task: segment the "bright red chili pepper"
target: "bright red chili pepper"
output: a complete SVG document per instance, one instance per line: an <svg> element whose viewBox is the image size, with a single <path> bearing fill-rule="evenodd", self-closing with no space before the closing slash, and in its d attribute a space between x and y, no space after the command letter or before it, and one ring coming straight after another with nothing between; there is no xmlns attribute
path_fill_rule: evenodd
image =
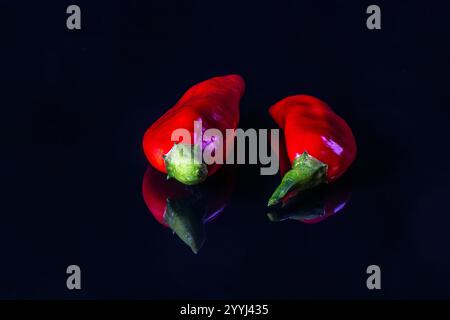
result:
<svg viewBox="0 0 450 320"><path fill-rule="evenodd" d="M174 180L167 180L165 176L150 166L145 173L142 186L143 198L148 208L156 220L164 226L169 228L196 253L202 246L205 240L205 235L204 224L208 223L222 213L232 192L234 185L234 175L231 169L223 170L219 173L204 183L198 186L186 186L181 184Z"/></svg>
<svg viewBox="0 0 450 320"><path fill-rule="evenodd" d="M194 162L195 155L207 148L215 152L222 151L225 160L226 154L226 142L214 137L209 138L205 137L196 147L195 141L179 141L175 145L171 138L173 132L177 129L185 129L189 131L192 140L194 140L194 121L202 121L202 134L206 130L211 128L220 130L225 140L226 129L236 129L239 121L239 103L245 89L244 80L238 75L229 75L209 79L195 85L188 90L175 105L162 116L146 131L143 141L145 155L153 167L187 185L193 185L201 182L214 173L222 165L218 163L207 165L201 161Z"/></svg>
<svg viewBox="0 0 450 320"><path fill-rule="evenodd" d="M268 205L273 205L279 202L290 190L305 190L316 186L322 183L332 182L341 176L349 167L356 157L356 143L351 129L343 119L334 113L332 109L324 102L314 97L305 95L294 95L286 98L278 102L269 109L269 113L278 125L283 129L285 138L288 156L292 166L290 170L285 174L281 183L270 198Z"/></svg>

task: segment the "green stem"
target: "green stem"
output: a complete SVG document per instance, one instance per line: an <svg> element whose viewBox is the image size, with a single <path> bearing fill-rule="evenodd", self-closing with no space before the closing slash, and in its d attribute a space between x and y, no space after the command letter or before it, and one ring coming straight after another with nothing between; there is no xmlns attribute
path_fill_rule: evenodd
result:
<svg viewBox="0 0 450 320"><path fill-rule="evenodd" d="M326 182L327 165L311 156L306 152L305 152L294 160L292 168L284 176L280 184L270 198L268 204L270 206L277 204L291 191L301 191L309 189Z"/></svg>
<svg viewBox="0 0 450 320"><path fill-rule="evenodd" d="M202 161L200 145L193 144L195 145L179 143L181 144L175 144L167 154L163 156L165 162L166 170L168 174L167 178L174 178L180 182L187 185L194 185L204 181L207 177L208 173L207 166Z"/></svg>

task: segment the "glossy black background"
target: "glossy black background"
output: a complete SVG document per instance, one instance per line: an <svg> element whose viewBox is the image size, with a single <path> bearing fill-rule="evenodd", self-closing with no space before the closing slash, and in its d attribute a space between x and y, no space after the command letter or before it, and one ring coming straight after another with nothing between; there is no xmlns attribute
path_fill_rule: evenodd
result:
<svg viewBox="0 0 450 320"><path fill-rule="evenodd" d="M382 31L369 31L365 26L367 1L272 1L77 1L82 10L82 31L68 31L65 26L67 1L4 1L0 2L1 160L2 190L0 236L0 298L450 298L450 218L447 202L449 194L449 41L448 8L443 2L405 1L376 1L382 7ZM241 105L241 128L275 127L265 110L283 96L304 92L323 98L352 126L359 148L358 158L344 179L353 189L352 201L342 213L314 226L295 222L273 223L267 220L265 203L280 177L260 177L258 166L238 167L238 185L224 214L207 227L208 240L198 256L154 220L142 200L141 181L147 165L140 146L144 130L182 95L189 86L210 76L239 72L247 81L247 90ZM65 268L71 263L82 266L83 291L74 293L65 288ZM382 291L375 292L365 289L366 266L377 263L382 269Z"/></svg>

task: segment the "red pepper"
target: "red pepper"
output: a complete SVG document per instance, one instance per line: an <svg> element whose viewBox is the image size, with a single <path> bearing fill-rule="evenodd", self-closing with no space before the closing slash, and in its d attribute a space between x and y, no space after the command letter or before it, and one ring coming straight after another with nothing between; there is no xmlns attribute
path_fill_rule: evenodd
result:
<svg viewBox="0 0 450 320"><path fill-rule="evenodd" d="M184 242L196 253L202 246L205 240L205 235L204 224L208 223L222 213L232 192L234 185L234 177L233 172L229 169L223 170L203 184L196 186L186 186L179 183L174 180L167 180L165 176L150 166L145 173L142 186L143 198L148 208L156 220L165 227L169 227Z"/></svg>
<svg viewBox="0 0 450 320"><path fill-rule="evenodd" d="M212 137L208 139L203 136L203 140L194 145L194 121L202 121L202 133L206 130L211 128L220 130L225 140L225 129L236 129L239 121L239 103L245 89L244 80L238 75L230 75L221 77L215 77L197 84L190 88L175 105L162 116L146 131L143 141L144 152L151 165L160 171L187 185L193 185L201 182L214 173L222 165L218 163L207 165L201 161L194 161L196 155L201 154L205 148L218 152L217 148L222 148L221 152L226 160L226 142ZM179 141L175 142L171 140L172 134L176 129L187 129L191 135L191 141Z"/></svg>
<svg viewBox="0 0 450 320"><path fill-rule="evenodd" d="M300 191L312 188L322 183L332 182L339 178L349 167L356 157L356 143L351 129L343 119L334 113L332 109L324 102L314 97L305 95L294 95L286 98L278 102L269 109L269 113L278 125L283 129L285 138L288 156L292 166L290 170L285 174L282 181L269 200L268 206L276 204L292 190Z"/></svg>

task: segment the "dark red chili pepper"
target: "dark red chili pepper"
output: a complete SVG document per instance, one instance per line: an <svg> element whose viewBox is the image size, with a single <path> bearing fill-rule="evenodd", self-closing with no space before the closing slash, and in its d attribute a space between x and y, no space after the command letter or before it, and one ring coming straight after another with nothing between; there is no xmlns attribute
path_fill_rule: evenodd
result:
<svg viewBox="0 0 450 320"><path fill-rule="evenodd" d="M236 129L239 121L239 103L245 89L244 80L238 75L229 75L221 77L215 77L197 84L190 88L175 105L162 116L146 131L143 141L145 155L153 167L187 185L193 185L201 182L214 173L222 165L218 163L207 165L201 161L194 162L195 155L207 148L217 153L217 148L222 148L222 153L226 158L226 141L221 141L215 137L205 138L196 146L194 141L179 141L175 143L171 140L172 134L176 129L187 129L191 135L191 140L194 140L194 121L202 121L202 133L206 130L211 128L220 130L225 140L225 129Z"/></svg>
<svg viewBox="0 0 450 320"><path fill-rule="evenodd" d="M269 200L268 206L278 203L290 190L302 191L314 187L322 183L332 182L341 176L349 167L356 157L356 143L351 129L343 119L334 113L326 103L314 97L305 95L294 95L286 98L278 102L269 109L269 113L278 125L283 129L286 142L287 152L292 167L284 176L282 181Z"/></svg>
<svg viewBox="0 0 450 320"><path fill-rule="evenodd" d="M174 180L167 180L165 176L150 166L144 176L142 188L143 196L145 202L148 208L156 220L164 226L169 228L196 253L202 246L205 240L205 235L204 224L211 221L223 212L234 186L234 175L231 169L223 170L203 184L196 186L186 186L179 183Z"/></svg>

